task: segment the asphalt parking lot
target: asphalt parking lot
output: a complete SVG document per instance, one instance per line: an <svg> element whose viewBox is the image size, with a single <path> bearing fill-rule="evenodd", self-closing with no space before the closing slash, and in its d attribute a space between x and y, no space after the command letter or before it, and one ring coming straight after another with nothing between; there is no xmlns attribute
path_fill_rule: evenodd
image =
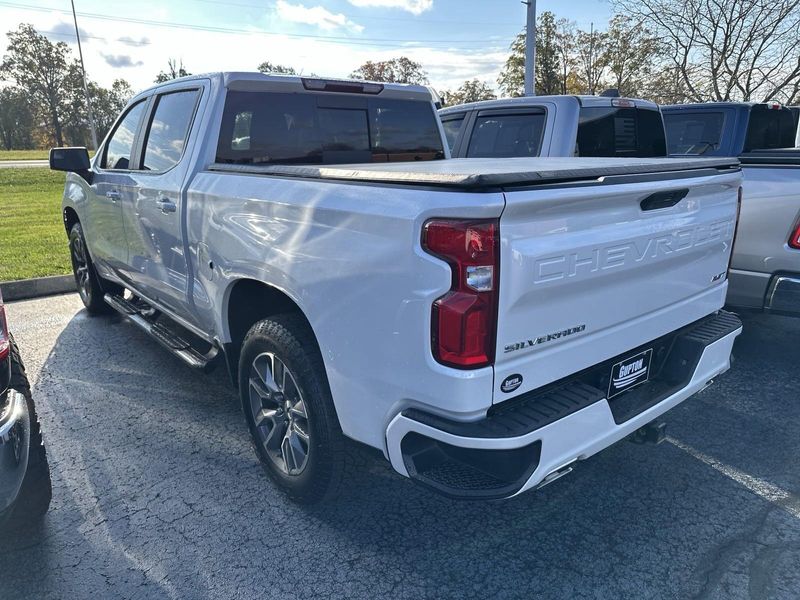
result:
<svg viewBox="0 0 800 600"><path fill-rule="evenodd" d="M336 504L312 511L291 504L271 488L255 459L236 397L221 371L206 377L186 369L130 324L116 317L89 319L75 294L7 305L9 321L27 365L46 438L54 485L52 509L39 529L0 540L0 597L7 598L409 598L797 598L800 594L800 398L797 375L800 368L800 320L759 316L745 318L745 332L737 341L735 368L711 387L668 414L669 441L654 447L622 442L580 465L575 473L543 489L506 502L466 503L439 498L394 474L387 465L375 460Z"/></svg>

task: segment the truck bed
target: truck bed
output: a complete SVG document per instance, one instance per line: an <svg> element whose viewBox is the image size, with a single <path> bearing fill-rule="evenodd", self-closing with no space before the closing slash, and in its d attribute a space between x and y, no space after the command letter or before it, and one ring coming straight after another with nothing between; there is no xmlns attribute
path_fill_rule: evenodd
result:
<svg viewBox="0 0 800 600"><path fill-rule="evenodd" d="M300 178L416 186L428 186L479 191L503 188L532 186L577 181L597 181L607 177L620 176L665 174L692 171L709 174L738 169L739 162L736 158L636 159L602 158L510 158L502 160L494 159L467 158L436 161L319 166L313 165L238 165L215 163L208 168L212 171Z"/></svg>

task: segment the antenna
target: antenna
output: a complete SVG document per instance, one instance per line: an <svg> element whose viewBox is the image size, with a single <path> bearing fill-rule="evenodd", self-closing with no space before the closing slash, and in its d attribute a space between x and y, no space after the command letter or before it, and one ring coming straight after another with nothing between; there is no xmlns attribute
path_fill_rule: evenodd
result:
<svg viewBox="0 0 800 600"><path fill-rule="evenodd" d="M74 21L80 61L83 81L83 85L86 99L92 139L93 149L97 151L98 145L97 138L96 127L89 94L86 72L83 57L79 31L75 9L74 0L71 0L72 9Z"/></svg>

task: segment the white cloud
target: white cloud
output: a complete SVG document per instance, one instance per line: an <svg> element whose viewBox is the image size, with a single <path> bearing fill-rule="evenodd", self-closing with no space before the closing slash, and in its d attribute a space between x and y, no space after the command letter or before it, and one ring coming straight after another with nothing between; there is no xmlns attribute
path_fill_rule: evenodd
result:
<svg viewBox="0 0 800 600"><path fill-rule="evenodd" d="M415 15L419 15L433 7L433 0L347 0L354 6L362 8L374 7L393 8L398 8L409 12Z"/></svg>
<svg viewBox="0 0 800 600"><path fill-rule="evenodd" d="M83 18L79 24L86 32L86 37L82 38L84 57L89 78L109 87L116 78L125 78L137 90L151 86L156 75L166 68L168 58L182 59L186 69L193 73L217 71L254 71L259 63L268 60L274 63L290 66L305 74L314 73L322 77L346 77L367 60L380 61L403 55L421 63L436 90L456 89L465 80L477 77L481 80L494 81L508 55L507 40L488 40L485 46L469 50L459 47L427 46L423 43L399 44L395 46L337 43L312 38L262 33L278 28L276 12L270 12L260 21L255 21L237 33L229 33L158 27L150 25ZM6 24L6 30L15 30L19 23L30 22L42 33L57 30L61 18L55 14L0 8L0 23ZM104 55L128 55L134 65L123 69L110 66ZM65 32L50 36L53 41L66 41L71 48L73 57L78 58L74 35ZM8 41L0 29L0 55L4 54Z"/></svg>
<svg viewBox="0 0 800 600"><path fill-rule="evenodd" d="M284 0L279 0L276 4L277 15L283 20L298 23L314 25L323 30L332 30L342 28L348 29L357 33L363 32L363 27L349 20L342 14L334 14L321 6L311 7L307 7L301 4L292 4Z"/></svg>

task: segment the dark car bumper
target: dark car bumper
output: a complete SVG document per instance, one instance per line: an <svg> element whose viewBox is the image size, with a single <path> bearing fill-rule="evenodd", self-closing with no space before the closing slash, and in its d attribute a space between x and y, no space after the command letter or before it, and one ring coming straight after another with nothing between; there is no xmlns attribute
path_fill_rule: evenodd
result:
<svg viewBox="0 0 800 600"><path fill-rule="evenodd" d="M18 496L27 470L30 445L30 416L25 396L13 389L9 389L0 396L0 411L2 415L0 422L0 523L2 519L2 515L7 514Z"/></svg>
<svg viewBox="0 0 800 600"><path fill-rule="evenodd" d="M785 274L774 276L768 288L765 301L765 308L768 312L792 316L800 316L800 274Z"/></svg>

